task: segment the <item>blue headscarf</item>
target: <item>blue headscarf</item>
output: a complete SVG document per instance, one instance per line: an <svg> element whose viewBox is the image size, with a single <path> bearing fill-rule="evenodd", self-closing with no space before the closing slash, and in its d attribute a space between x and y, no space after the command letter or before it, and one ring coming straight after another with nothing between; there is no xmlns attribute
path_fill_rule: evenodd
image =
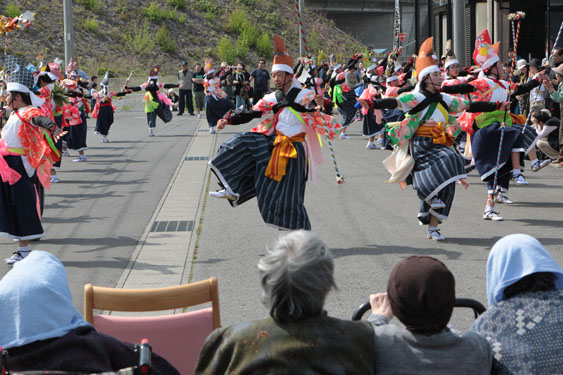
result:
<svg viewBox="0 0 563 375"><path fill-rule="evenodd" d="M531 236L523 234L512 234L504 237L495 243L489 255L487 265L487 297L489 307L505 299L504 290L509 286L517 282L527 276L537 272L552 272L556 277L555 286L557 290L563 290L563 270L538 240Z"/></svg>
<svg viewBox="0 0 563 375"><path fill-rule="evenodd" d="M74 305L64 267L60 261L53 255L42 251L33 251L25 259L15 264L12 270L7 273L0 281L0 346L5 349L22 346L34 342L63 336L70 331L81 326L88 325Z"/></svg>

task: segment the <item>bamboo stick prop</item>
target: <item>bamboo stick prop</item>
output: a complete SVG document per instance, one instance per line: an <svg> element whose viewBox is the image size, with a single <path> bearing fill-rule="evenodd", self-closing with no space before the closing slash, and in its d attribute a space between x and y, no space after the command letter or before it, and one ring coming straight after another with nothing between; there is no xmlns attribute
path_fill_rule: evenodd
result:
<svg viewBox="0 0 563 375"><path fill-rule="evenodd" d="M305 37L305 33L303 24L302 20L302 16L300 10L299 4L299 0L295 0L294 2L296 7L296 11L298 19L298 23L300 32L300 38L302 39L303 47L307 55L309 54L309 51L307 47L307 41Z"/></svg>
<svg viewBox="0 0 563 375"><path fill-rule="evenodd" d="M502 149L506 123L506 120L508 108L505 108L504 119L502 124L501 125L501 132L498 152L497 155L497 159L495 167L495 171L493 183L493 189L492 196L493 202L496 193L496 189L498 180L498 174ZM510 95L508 95L508 98L510 98Z"/></svg>
<svg viewBox="0 0 563 375"><path fill-rule="evenodd" d="M513 50L512 65L512 70L515 70L515 68L517 57L517 50L520 28L521 24L521 20L526 17L526 13L522 11L517 11L516 13L512 13L507 16L508 20L511 21L513 38ZM516 27L514 26L516 22Z"/></svg>
<svg viewBox="0 0 563 375"><path fill-rule="evenodd" d="M325 135L329 148L329 152L331 156L333 163L336 175L336 184L342 184L345 182L344 177L340 172L337 163L331 139L330 140L329 130L323 118L321 112L321 120L323 127L325 131ZM295 0L297 15L299 24L302 25L302 19L301 14L299 10L299 0ZM308 53L308 49L306 45L306 40L303 27L301 27L301 33L300 37L302 38L304 50ZM314 77L312 82L314 89L316 95L318 95L317 87ZM316 103L321 106L324 103Z"/></svg>
<svg viewBox="0 0 563 375"><path fill-rule="evenodd" d="M561 32L563 28L563 20L562 22L559 30L554 44L550 55L549 58L551 59L555 51L555 49L557 46L561 33Z"/></svg>

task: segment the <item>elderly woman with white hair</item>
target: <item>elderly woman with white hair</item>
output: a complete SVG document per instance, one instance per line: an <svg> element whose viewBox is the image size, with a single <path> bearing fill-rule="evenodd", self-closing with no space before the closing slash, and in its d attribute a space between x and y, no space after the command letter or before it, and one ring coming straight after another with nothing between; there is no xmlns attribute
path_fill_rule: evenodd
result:
<svg viewBox="0 0 563 375"><path fill-rule="evenodd" d="M322 240L310 232L301 230L282 236L260 261L258 265L263 289L263 302L270 310L270 318L236 325L216 330L208 337L202 349L195 374L370 374L374 373L374 331L367 322L353 322L329 317L323 309L326 296L335 285L333 274L334 266L332 257Z"/></svg>

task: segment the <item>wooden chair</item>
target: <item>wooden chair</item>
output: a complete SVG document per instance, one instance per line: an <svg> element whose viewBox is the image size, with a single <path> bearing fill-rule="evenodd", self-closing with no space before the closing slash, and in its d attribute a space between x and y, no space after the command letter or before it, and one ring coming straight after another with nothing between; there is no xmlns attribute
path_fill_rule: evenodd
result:
<svg viewBox="0 0 563 375"><path fill-rule="evenodd" d="M148 289L121 289L100 287L87 284L84 288L84 318L99 331L113 336L123 341L134 343L139 342L144 338L148 338L155 353L165 358L183 374L192 374L194 370L202 346L207 336L215 329L220 327L220 316L217 279L213 277L209 279L194 283L172 287ZM111 311L134 312L158 311L185 308L201 304L211 302L211 307L185 313L153 316L132 317L128 316L102 315L94 315L93 309Z"/></svg>

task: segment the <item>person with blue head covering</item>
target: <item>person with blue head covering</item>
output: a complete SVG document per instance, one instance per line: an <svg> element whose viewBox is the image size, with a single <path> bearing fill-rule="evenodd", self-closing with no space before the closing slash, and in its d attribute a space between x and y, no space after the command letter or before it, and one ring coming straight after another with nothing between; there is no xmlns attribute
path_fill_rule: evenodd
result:
<svg viewBox="0 0 563 375"><path fill-rule="evenodd" d="M10 371L61 371L94 372L113 371L137 365L138 361L133 345L124 343L110 336L97 332L90 324L85 321L74 305L63 264L52 254L42 251L34 251L19 263L0 280L0 347L8 351L8 363ZM152 359L152 374L179 374L176 370L165 360L154 353Z"/></svg>
<svg viewBox="0 0 563 375"><path fill-rule="evenodd" d="M474 322L472 330L487 338L493 350L493 373L504 374L563 374L563 291L563 270L560 266L539 241L531 236L523 234L513 234L500 239L492 248L487 263L487 294L489 309Z"/></svg>

